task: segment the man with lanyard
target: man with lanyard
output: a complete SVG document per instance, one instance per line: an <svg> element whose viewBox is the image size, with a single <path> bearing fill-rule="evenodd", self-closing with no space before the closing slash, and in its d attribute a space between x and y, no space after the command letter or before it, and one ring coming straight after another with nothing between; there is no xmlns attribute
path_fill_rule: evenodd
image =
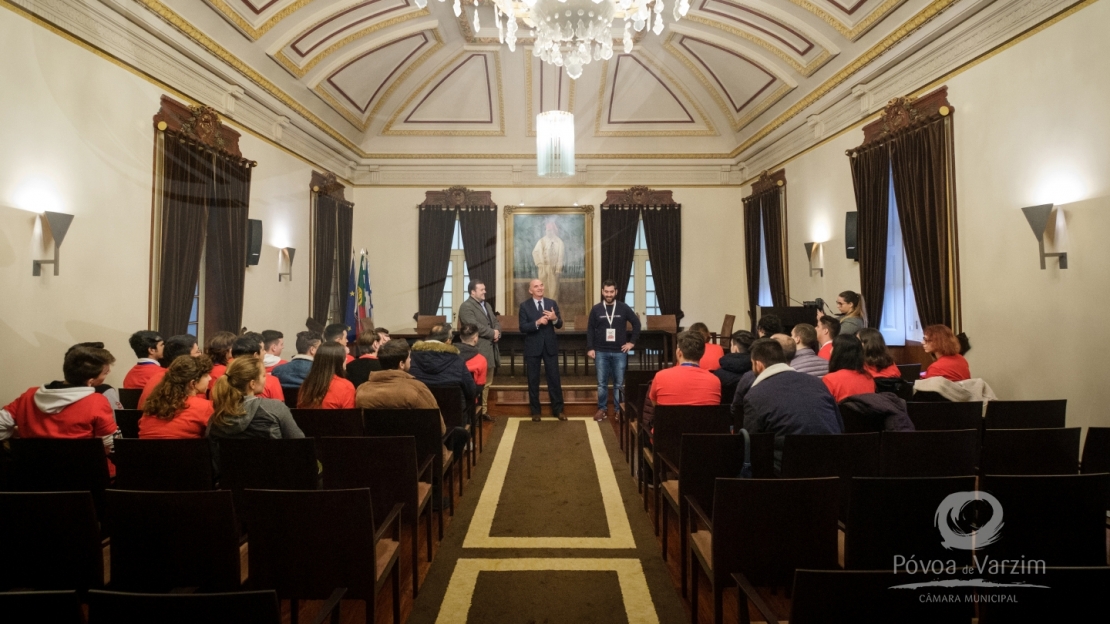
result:
<svg viewBox="0 0 1110 624"><path fill-rule="evenodd" d="M624 391L624 376L627 365L627 354L636 344L641 328L639 318L627 304L617 301L617 288L614 280L606 279L602 286L603 301L593 307L588 317L587 334L587 355L595 360L598 385L598 409L594 420L599 422L607 419L608 387L610 377L613 381L615 410L619 413ZM627 332L627 326L630 322L632 326L631 337Z"/></svg>

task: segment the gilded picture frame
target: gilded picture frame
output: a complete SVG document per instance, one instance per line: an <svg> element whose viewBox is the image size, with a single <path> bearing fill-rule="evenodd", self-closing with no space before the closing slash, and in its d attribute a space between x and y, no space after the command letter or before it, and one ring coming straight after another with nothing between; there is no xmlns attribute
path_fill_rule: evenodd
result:
<svg viewBox="0 0 1110 624"><path fill-rule="evenodd" d="M543 279L547 290L544 296L556 300L567 327L572 329L576 315L586 315L594 302L593 223L594 205L564 207L527 207L507 206L503 209L505 221L505 287L510 303L505 306L505 314L516 314L521 303L529 297L528 286L532 279Z"/></svg>

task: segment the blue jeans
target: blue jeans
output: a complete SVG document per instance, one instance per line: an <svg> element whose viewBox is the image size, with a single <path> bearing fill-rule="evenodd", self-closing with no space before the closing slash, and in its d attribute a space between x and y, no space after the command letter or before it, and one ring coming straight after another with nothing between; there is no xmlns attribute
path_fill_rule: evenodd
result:
<svg viewBox="0 0 1110 624"><path fill-rule="evenodd" d="M595 364L597 373L598 385L598 409L607 409L609 380L612 379L614 387L614 405L619 411L624 392L624 376L627 365L627 354L619 351L618 352L595 350Z"/></svg>

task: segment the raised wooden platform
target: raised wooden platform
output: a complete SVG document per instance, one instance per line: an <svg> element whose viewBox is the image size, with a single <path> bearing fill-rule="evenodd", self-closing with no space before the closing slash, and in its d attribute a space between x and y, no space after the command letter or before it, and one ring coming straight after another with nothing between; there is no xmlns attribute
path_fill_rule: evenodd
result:
<svg viewBox="0 0 1110 624"><path fill-rule="evenodd" d="M527 379L521 376L513 377L496 377L489 394L490 414L494 416L521 416L530 414ZM596 377L576 376L562 376L561 380L564 402L564 410L567 415L590 416L596 412L597 396L597 386ZM540 391L540 400L543 412L546 416L550 411L546 382L541 380ZM610 396L609 405L613 404Z"/></svg>

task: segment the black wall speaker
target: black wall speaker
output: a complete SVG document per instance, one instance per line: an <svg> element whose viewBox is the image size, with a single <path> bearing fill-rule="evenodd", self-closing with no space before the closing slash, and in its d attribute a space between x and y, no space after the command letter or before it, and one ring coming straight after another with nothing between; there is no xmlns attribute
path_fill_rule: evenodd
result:
<svg viewBox="0 0 1110 624"><path fill-rule="evenodd" d="M259 264L262 245L263 228L261 220L253 219L249 219L247 231L247 266L255 266Z"/></svg>
<svg viewBox="0 0 1110 624"><path fill-rule="evenodd" d="M846 212L845 230L846 250L846 255L848 259L854 260L858 261L857 242L857 237L858 229L857 220L858 212Z"/></svg>

